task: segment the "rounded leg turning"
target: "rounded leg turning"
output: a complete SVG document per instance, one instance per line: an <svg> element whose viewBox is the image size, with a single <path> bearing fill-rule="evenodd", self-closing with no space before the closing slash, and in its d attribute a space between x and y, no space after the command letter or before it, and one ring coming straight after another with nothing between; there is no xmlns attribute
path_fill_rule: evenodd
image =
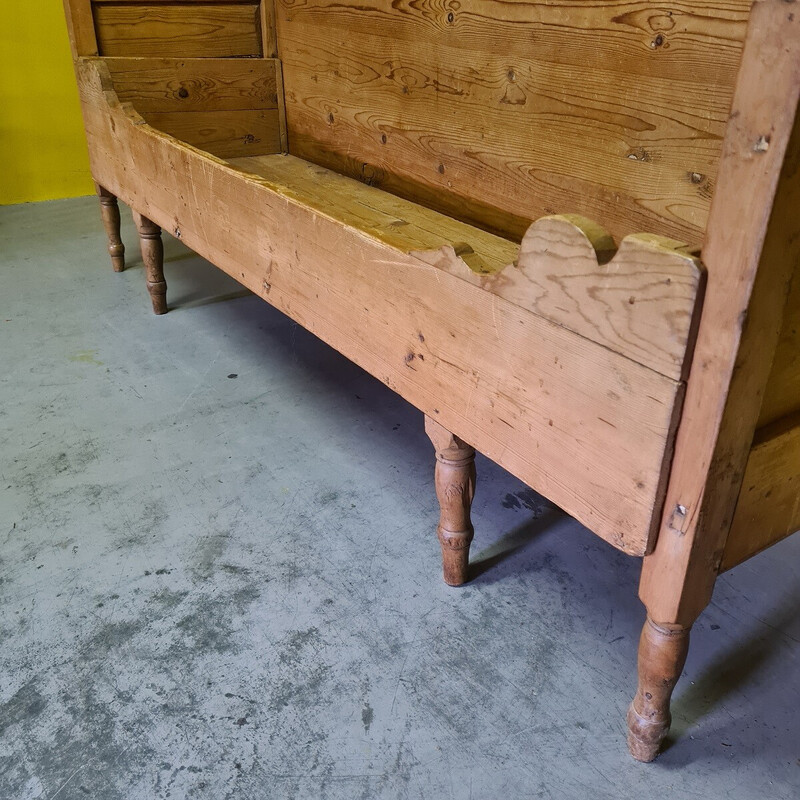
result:
<svg viewBox="0 0 800 800"><path fill-rule="evenodd" d="M125 248L121 238L121 223L117 197L104 188L98 185L97 190L100 203L102 220L108 240L108 250L111 258L113 270L121 273L125 267Z"/></svg>
<svg viewBox="0 0 800 800"><path fill-rule="evenodd" d="M437 531L442 553L444 580L449 586L459 586L467 581L469 550L474 533L470 517L470 509L474 495L476 478L475 459L475 450L426 415L425 423L426 431L436 450L435 485L440 507L440 519Z"/></svg>
<svg viewBox="0 0 800 800"><path fill-rule="evenodd" d="M670 702L672 693L684 666L688 650L690 628L676 625L663 625L656 623L648 617L642 631L638 654L638 689L628 711L628 744L632 757L643 762L649 762L655 759L671 725Z"/></svg>
<svg viewBox="0 0 800 800"><path fill-rule="evenodd" d="M160 315L168 312L166 298L167 287L163 271L163 246L161 238L161 228L143 215L134 214L139 235L143 261L146 269L146 280L147 288L151 298L154 313Z"/></svg>

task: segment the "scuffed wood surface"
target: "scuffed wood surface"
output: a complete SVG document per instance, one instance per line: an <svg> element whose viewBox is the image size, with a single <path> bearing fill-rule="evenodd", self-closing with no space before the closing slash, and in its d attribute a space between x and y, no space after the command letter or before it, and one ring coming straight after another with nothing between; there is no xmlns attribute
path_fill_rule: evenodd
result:
<svg viewBox="0 0 800 800"><path fill-rule="evenodd" d="M590 221L577 217L552 217L540 219L529 228L520 247L510 241L297 158L277 155L230 160L233 165L263 178L274 189L364 231L426 263L461 278L678 381L684 373L696 322L695 309L703 278L701 263L678 242L642 234L625 238L618 252L610 235Z"/></svg>
<svg viewBox="0 0 800 800"><path fill-rule="evenodd" d="M708 284L665 503L665 510L655 552L645 559L639 593L653 620L691 625L711 597L742 482L774 350L778 340L792 267L800 260L800 120L797 113L800 94L800 15L796 4L777 0L763 0L754 4L737 89L721 159L720 174L702 257L708 272Z"/></svg>
<svg viewBox="0 0 800 800"><path fill-rule="evenodd" d="M284 68L288 131L293 153L518 240L534 218L561 212L577 213L602 223L618 240L636 231L653 231L698 246L705 230L727 116L731 102L751 0L718 0L713 3L678 2L662 8L639 2L465 0L456 4L425 0L277 0L277 24Z"/></svg>
<svg viewBox="0 0 800 800"><path fill-rule="evenodd" d="M184 242L387 384L417 407L545 495L618 548L638 556L647 551L660 502L661 477L668 460L681 384L390 246L361 229L341 222L271 188L265 180L244 174L147 126L131 111L120 106L101 62L82 60L78 64L93 170L100 181L145 216L171 231L180 230Z"/></svg>

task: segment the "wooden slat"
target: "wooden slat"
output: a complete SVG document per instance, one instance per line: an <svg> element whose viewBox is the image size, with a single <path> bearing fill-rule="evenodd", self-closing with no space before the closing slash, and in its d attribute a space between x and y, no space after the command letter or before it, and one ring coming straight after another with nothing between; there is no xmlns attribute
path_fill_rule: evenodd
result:
<svg viewBox="0 0 800 800"><path fill-rule="evenodd" d="M178 58L209 57L260 56L262 51L258 4L252 4L142 4L101 5L94 6L94 17L100 54L107 56L134 57L155 57L168 56Z"/></svg>
<svg viewBox="0 0 800 800"><path fill-rule="evenodd" d="M718 190L714 200L702 259L709 272L703 311L665 503L664 516L655 551L644 561L640 592L651 619L657 623L691 625L709 601L733 517L780 328L792 266L800 259L800 117L797 112L800 95L800 16L793 4L778 0L755 2L720 166Z"/></svg>
<svg viewBox="0 0 800 800"><path fill-rule="evenodd" d="M632 235L624 240L618 253L610 236L585 218L545 217L532 224L519 248L511 242L295 157L265 156L233 160L234 165L267 179L269 185L336 218L357 220L360 228L430 264L497 295L675 380L681 380L697 319L695 308L703 272L697 259L682 250L680 244L652 236Z"/></svg>
<svg viewBox="0 0 800 800"><path fill-rule="evenodd" d="M280 122L277 109L255 110L146 113L142 115L152 126L185 142L219 157L238 157L251 154L276 153L281 151Z"/></svg>
<svg viewBox="0 0 800 800"><path fill-rule="evenodd" d="M619 239L632 232L650 231L699 245L704 229L751 0L720 0L712 5L680 2L663 11L635 2L502 2L498 0L467 0L455 6L433 0L306 0L302 3L278 0L278 24L285 81L288 129L292 152L519 240L532 219L555 213L577 213L596 220Z"/></svg>
<svg viewBox="0 0 800 800"><path fill-rule="evenodd" d="M766 429L760 433L749 455L742 486L724 553L721 570L727 570L800 529L800 420L795 416L790 427L776 430Z"/></svg>
<svg viewBox="0 0 800 800"><path fill-rule="evenodd" d="M404 251L434 251L452 242L465 242L479 261L491 272L501 271L516 259L520 248L515 243L357 181L310 162L288 155L266 155L229 159L230 164L263 179L263 183L283 195L297 200L323 214L339 219L348 219L353 226L393 248Z"/></svg>
<svg viewBox="0 0 800 800"><path fill-rule="evenodd" d="M94 27L91 4L90 0L63 0L66 21L73 58L97 56L98 48Z"/></svg>
<svg viewBox="0 0 800 800"><path fill-rule="evenodd" d="M155 112L253 110L276 109L278 105L277 88L277 61L268 59L229 59L121 58L107 58L106 63L112 76L116 93L122 102L131 102L140 113Z"/></svg>
<svg viewBox="0 0 800 800"><path fill-rule="evenodd" d="M158 134L119 107L100 61L81 61L79 71L93 171L99 183L168 230L180 229L181 240L393 388L417 407L556 502L617 547L640 556L648 548L682 385L384 243L359 227L358 219L335 219L253 177Z"/></svg>
<svg viewBox="0 0 800 800"><path fill-rule="evenodd" d="M277 58L278 54L277 36L275 12L275 0L261 0L259 6L260 22L260 26L262 41L262 50L265 57L272 58Z"/></svg>
<svg viewBox="0 0 800 800"><path fill-rule="evenodd" d="M761 408L758 424L759 429L800 409L800 262L794 270L791 288L784 313L782 329L774 357Z"/></svg>

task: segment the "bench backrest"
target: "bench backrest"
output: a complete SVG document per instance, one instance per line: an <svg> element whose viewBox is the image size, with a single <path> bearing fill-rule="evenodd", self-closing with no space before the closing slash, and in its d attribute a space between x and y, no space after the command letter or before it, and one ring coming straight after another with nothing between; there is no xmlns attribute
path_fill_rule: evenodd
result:
<svg viewBox="0 0 800 800"><path fill-rule="evenodd" d="M277 0L278 48L283 67L290 152L499 233L519 238L531 220L552 213L580 213L601 223L618 238L633 232L655 232L698 246L702 242L750 9L750 0L721 0L660 5L643 2L572 0Z"/></svg>

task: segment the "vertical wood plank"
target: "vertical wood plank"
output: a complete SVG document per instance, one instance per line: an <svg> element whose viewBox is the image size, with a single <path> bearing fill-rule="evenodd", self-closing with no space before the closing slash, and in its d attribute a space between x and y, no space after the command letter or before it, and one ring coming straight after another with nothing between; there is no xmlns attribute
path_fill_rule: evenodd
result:
<svg viewBox="0 0 800 800"><path fill-rule="evenodd" d="M639 593L651 617L660 623L691 624L709 601L732 519L781 322L791 266L800 255L800 136L796 119L800 89L800 14L795 4L774 0L755 3L720 166L718 188L712 207L703 256L708 272L708 286L659 535L654 553L645 558Z"/></svg>

